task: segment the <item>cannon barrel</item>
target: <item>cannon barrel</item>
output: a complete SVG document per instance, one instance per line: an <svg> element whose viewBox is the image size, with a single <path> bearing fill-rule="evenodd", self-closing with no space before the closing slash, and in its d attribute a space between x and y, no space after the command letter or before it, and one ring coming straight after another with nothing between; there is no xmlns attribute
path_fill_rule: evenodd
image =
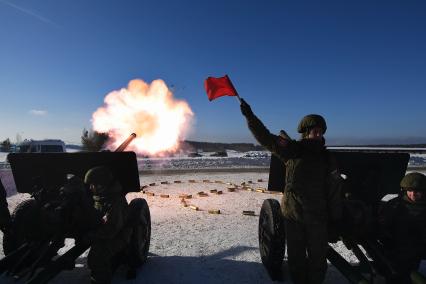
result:
<svg viewBox="0 0 426 284"><path fill-rule="evenodd" d="M127 139L119 145L119 147L113 152L123 152L128 146L137 136L135 133L131 133Z"/></svg>

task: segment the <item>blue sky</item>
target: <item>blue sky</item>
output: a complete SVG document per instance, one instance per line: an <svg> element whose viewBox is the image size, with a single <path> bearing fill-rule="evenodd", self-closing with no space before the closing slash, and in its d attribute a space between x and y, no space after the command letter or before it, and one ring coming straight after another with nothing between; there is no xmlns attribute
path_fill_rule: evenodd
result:
<svg viewBox="0 0 426 284"><path fill-rule="evenodd" d="M104 96L111 91L125 87L131 79L140 78L148 82L160 78L173 88L176 97L187 101L195 114L195 124L188 139L217 142L254 142L242 116L236 98L227 97L208 102L203 86L205 77L228 74L239 92L251 105L254 111L273 133L285 128L292 137L297 138L296 128L300 118L309 113L319 113L325 117L329 127L326 136L332 144L347 143L369 143L426 142L426 1L416 1L287 1L281 0L271 1L143 0L114 1L98 0L39 0L0 0L0 140L7 138L14 140L17 134L24 138L60 138L69 143L79 143L82 129L91 127L90 119L93 112L102 105Z"/></svg>

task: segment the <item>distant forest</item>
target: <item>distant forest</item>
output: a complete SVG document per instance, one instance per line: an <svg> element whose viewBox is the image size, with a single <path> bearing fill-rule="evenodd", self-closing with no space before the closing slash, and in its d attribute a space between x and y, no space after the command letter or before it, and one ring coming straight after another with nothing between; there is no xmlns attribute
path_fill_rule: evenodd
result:
<svg viewBox="0 0 426 284"><path fill-rule="evenodd" d="M227 150L234 150L239 152L256 151L262 151L266 149L262 146L249 143L218 143L208 142L186 141L186 140L181 142L181 149L188 152L195 152L199 151L208 152L219 152Z"/></svg>
<svg viewBox="0 0 426 284"><path fill-rule="evenodd" d="M372 145L328 145L326 146L333 147L368 147L387 148L426 148L426 144L376 144Z"/></svg>
<svg viewBox="0 0 426 284"><path fill-rule="evenodd" d="M241 152L254 151L260 151L267 150L262 146L249 143L216 143L208 142L186 141L182 141L181 144L181 149L188 152L194 152L198 151L209 152L218 152L226 150L233 150ZM363 147L392 148L426 148L426 144L396 144L392 145L386 144L381 144L379 145L326 145L328 146L351 147Z"/></svg>
<svg viewBox="0 0 426 284"><path fill-rule="evenodd" d="M181 141L180 146L181 149L186 152L219 152L227 150L234 150L239 152L258 151L262 151L266 149L263 146L250 143L222 143L208 142L190 141L184 140L186 141ZM426 144L396 144L392 145L386 144L381 144L379 145L329 145L327 146L350 147L381 147L406 148L426 148ZM71 145L69 144L65 147L72 149L81 150L81 145Z"/></svg>
<svg viewBox="0 0 426 284"><path fill-rule="evenodd" d="M241 152L254 151L262 151L266 149L262 146L249 143L221 143L207 142L187 141L185 140L180 142L180 149L186 152L219 152L227 150L233 150ZM70 149L81 150L83 146L77 145L67 144L66 147Z"/></svg>

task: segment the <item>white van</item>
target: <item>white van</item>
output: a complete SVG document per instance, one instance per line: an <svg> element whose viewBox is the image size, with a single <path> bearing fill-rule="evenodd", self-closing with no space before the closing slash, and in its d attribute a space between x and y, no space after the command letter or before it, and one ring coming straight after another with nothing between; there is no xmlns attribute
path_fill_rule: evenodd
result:
<svg viewBox="0 0 426 284"><path fill-rule="evenodd" d="M25 140L17 146L16 152L21 153L39 153L60 152L66 152L66 150L65 143L61 140L49 139L45 139L47 140Z"/></svg>

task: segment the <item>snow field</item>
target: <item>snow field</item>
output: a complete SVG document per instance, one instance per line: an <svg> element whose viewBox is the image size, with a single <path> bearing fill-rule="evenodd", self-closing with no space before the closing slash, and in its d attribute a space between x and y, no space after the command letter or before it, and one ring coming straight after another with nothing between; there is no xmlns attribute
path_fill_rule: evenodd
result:
<svg viewBox="0 0 426 284"><path fill-rule="evenodd" d="M150 208L152 224L150 255L148 261L139 271L136 279L129 281L124 279L125 272L122 268L115 274L113 283L252 283L272 283L261 262L258 243L258 216L263 201L268 198L281 199L280 195L262 193L254 191L240 190L228 193L226 182L238 184L252 180L251 188L267 188L268 173L188 173L179 175L144 175L140 177L141 185L156 184L155 186L148 186L145 191L155 193L154 197L141 193L130 193L126 196L129 201L134 198L141 197L146 199ZM63 283L90 283L90 272L87 267L87 251L76 262L76 269L62 272L51 282L56 284ZM333 266L329 265L325 283L348 283ZM351 252L345 249L341 242L332 245L344 258L353 263L358 261ZM16 194L8 197L9 209L13 210L20 201L29 198L29 194ZM186 200L188 204L199 207L198 211L182 206L179 194L191 194L194 198ZM74 240L67 240L66 245L60 252L63 253L72 246ZM256 216L241 215L243 210L255 211ZM222 214L209 214L208 209L220 209ZM222 196L210 193L212 189L223 190ZM0 283L14 283L5 278L0 278ZM201 191L207 193L208 197L201 197L196 194ZM170 198L161 198L160 194L168 194ZM424 274L426 266L423 261L422 270ZM189 183L189 180L196 180L196 183ZM160 184L165 180L169 184ZM223 185L214 181L223 181ZM8 175L3 174L2 180ZM202 182L209 179L210 183ZM263 182L256 182L261 178Z"/></svg>

